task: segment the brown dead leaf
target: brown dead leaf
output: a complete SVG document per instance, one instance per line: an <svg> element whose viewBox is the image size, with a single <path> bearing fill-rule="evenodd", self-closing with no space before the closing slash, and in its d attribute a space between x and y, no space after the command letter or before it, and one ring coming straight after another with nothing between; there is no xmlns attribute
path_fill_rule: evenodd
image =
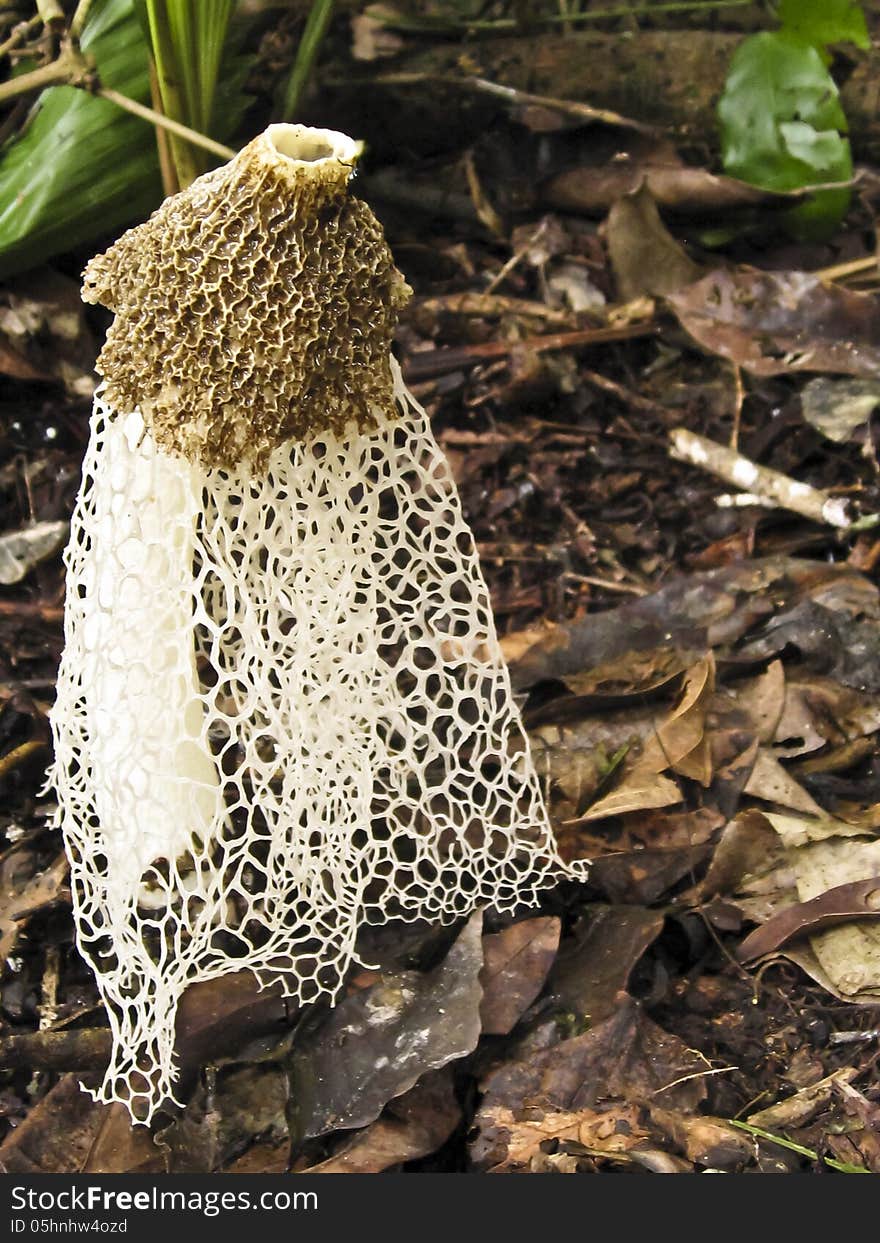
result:
<svg viewBox="0 0 880 1243"><path fill-rule="evenodd" d="M535 1159L543 1155L545 1144L574 1144L596 1157L612 1157L628 1151L648 1138L648 1132L640 1125L640 1110L636 1106L615 1102L614 1106L601 1110L587 1108L574 1112L547 1111L539 1119L523 1118L504 1106L489 1107L481 1111L480 1118L484 1133L493 1135L495 1147L489 1160L501 1157L489 1166L487 1172L496 1173L532 1170Z"/></svg>
<svg viewBox="0 0 880 1243"><path fill-rule="evenodd" d="M761 743L770 743L776 738L783 716L786 699L786 680L784 666L780 660L773 660L763 674L738 686L735 695L736 710L744 716L744 727L749 729Z"/></svg>
<svg viewBox="0 0 880 1243"><path fill-rule="evenodd" d="M593 804L584 814L566 823L576 825L630 812L667 807L682 802L681 791L675 782L657 773L638 767L627 774L616 788Z"/></svg>
<svg viewBox="0 0 880 1243"><path fill-rule="evenodd" d="M705 787L709 785L712 775L712 758L705 727L706 712L714 691L715 681L715 665L713 655L709 653L692 667L686 674L678 703L666 719L658 726L655 738L648 743L641 758L641 765L650 765L652 756L656 755L655 762L685 777L698 781Z"/></svg>
<svg viewBox="0 0 880 1243"><path fill-rule="evenodd" d="M745 786L745 793L769 803L799 811L807 815L823 815L822 810L809 794L782 765L767 748L761 747L758 752L748 781Z"/></svg>
<svg viewBox="0 0 880 1243"><path fill-rule="evenodd" d="M649 904L657 901L682 879L690 877L706 858L710 851L710 846L696 846L663 850L649 849L609 853L593 857L590 873L590 883L612 903Z"/></svg>
<svg viewBox="0 0 880 1243"><path fill-rule="evenodd" d="M798 903L779 912L746 938L739 946L736 956L743 962L752 961L777 950L793 939L850 921L880 918L880 875L865 880L839 885L808 901Z"/></svg>
<svg viewBox="0 0 880 1243"><path fill-rule="evenodd" d="M389 1103L383 1116L355 1135L329 1158L300 1172L312 1174L378 1173L395 1166L430 1155L443 1145L461 1121L461 1110L456 1100L451 1073L446 1069L425 1075L408 1093Z"/></svg>
<svg viewBox="0 0 880 1243"><path fill-rule="evenodd" d="M755 375L769 376L806 370L841 373L873 380L880 376L880 322L875 298L827 283L804 271L772 272L743 267L735 269L718 269L698 281L666 296L681 325L703 349L726 358Z"/></svg>
<svg viewBox="0 0 880 1243"><path fill-rule="evenodd" d="M99 1080L93 1077L84 1078L78 1075L65 1075L30 1111L25 1119L6 1138L0 1146L0 1170L7 1174L68 1174L81 1172L87 1163L92 1147L100 1134L111 1107L95 1103L80 1086L81 1080L91 1087L96 1087Z"/></svg>
<svg viewBox="0 0 880 1243"><path fill-rule="evenodd" d="M706 898L716 895L732 900L750 918L760 923L797 901L794 871L782 845L765 815L756 810L747 810L738 814L725 829L714 852L711 863L701 885L701 893Z"/></svg>
<svg viewBox="0 0 880 1243"><path fill-rule="evenodd" d="M670 648L701 653L721 644L730 645L742 639L758 623L776 619L806 602L833 613L839 621L878 616L878 590L867 578L845 565L778 556L743 561L708 571L671 577L659 590L613 609L570 623L561 624L525 652L510 671L517 689L527 688L545 679L564 680L622 657L625 653ZM743 649L750 659L770 659L779 654L793 637L787 630L778 631L768 624L766 633ZM864 651L842 671L846 685L867 685ZM827 657L828 634L816 634L816 644Z"/></svg>
<svg viewBox="0 0 880 1243"><path fill-rule="evenodd" d="M192 1069L239 1051L246 1042L270 1032L283 1031L289 1023L289 1003L285 998L280 984L263 989L251 971L241 971L193 985L186 991L179 1006L176 1027L176 1052L182 1067Z"/></svg>
<svg viewBox="0 0 880 1243"><path fill-rule="evenodd" d="M51 866L43 871L31 874L32 863L28 852L16 850L8 854L2 864L2 892L0 896L0 961L5 961L12 953L28 916L54 903L69 901L67 882L69 867L66 857L62 852Z"/></svg>
<svg viewBox="0 0 880 1243"><path fill-rule="evenodd" d="M611 208L605 224L605 236L617 285L620 301L629 301L644 296L659 296L669 294L699 279L702 270L672 236L661 220L656 203L649 189L643 183L634 191L617 200Z"/></svg>
<svg viewBox="0 0 880 1243"><path fill-rule="evenodd" d="M593 906L579 922L552 970L548 991L555 1001L567 1011L588 1017L593 1025L612 1015L623 998L632 969L663 929L664 914L641 906L622 905L618 906Z"/></svg>
<svg viewBox="0 0 880 1243"><path fill-rule="evenodd" d="M223 1169L223 1174L282 1174L287 1172L290 1156L290 1142L267 1142L263 1141L255 1144Z"/></svg>
<svg viewBox="0 0 880 1243"><path fill-rule="evenodd" d="M780 837L795 874L798 898L803 902L819 897L834 888L880 876L880 838L857 827L829 817L813 819L780 815L768 812L765 817ZM824 975L832 983L834 993L852 1001L870 1005L880 999L880 928L872 921L859 921L814 933L810 938L810 947Z"/></svg>
<svg viewBox="0 0 880 1243"><path fill-rule="evenodd" d="M754 1140L747 1134L722 1119L706 1116L695 1116L655 1107L651 1109L651 1117L695 1165L739 1172L754 1155Z"/></svg>
<svg viewBox="0 0 880 1243"><path fill-rule="evenodd" d="M803 191L785 192L765 191L733 178L714 174L703 168L684 164L672 142L650 135L618 132L586 149L575 167L567 169L542 182L539 191L539 203L558 210L600 215L621 199L644 186L659 206L677 214L705 216L755 206L786 207L803 198Z"/></svg>
<svg viewBox="0 0 880 1243"><path fill-rule="evenodd" d="M506 1162L510 1148L510 1116L540 1123L547 1115L601 1113L604 1106L618 1111L622 1102L632 1105L657 1105L671 1109L692 1110L704 1099L707 1062L647 1018L638 1004L626 998L610 1017L582 1035L534 1053L524 1060L507 1062L491 1072L482 1083L483 1099L475 1120L479 1132L472 1146L472 1157L482 1169Z"/></svg>
<svg viewBox="0 0 880 1243"><path fill-rule="evenodd" d="M510 1032L528 1007L540 993L558 950L561 927L560 919L553 917L540 917L519 922L498 933L483 936L484 965L479 977L483 992L480 1010L482 1029L485 1034L504 1035Z"/></svg>
<svg viewBox="0 0 880 1243"><path fill-rule="evenodd" d="M147 1127L132 1124L127 1108L118 1102L108 1106L97 1106L102 1114L100 1124L85 1162L82 1167L82 1173L97 1174L143 1174L165 1172L165 1164L162 1154L155 1144L153 1136Z"/></svg>

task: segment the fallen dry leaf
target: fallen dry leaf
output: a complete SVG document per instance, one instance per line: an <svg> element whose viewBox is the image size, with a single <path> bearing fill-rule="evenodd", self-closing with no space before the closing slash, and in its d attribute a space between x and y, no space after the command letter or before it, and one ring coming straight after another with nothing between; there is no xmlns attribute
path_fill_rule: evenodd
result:
<svg viewBox="0 0 880 1243"><path fill-rule="evenodd" d="M880 875L868 879L836 886L808 901L797 903L776 914L742 941L736 956L743 962L754 960L779 949L792 939L857 919L880 918Z"/></svg>
<svg viewBox="0 0 880 1243"><path fill-rule="evenodd" d="M482 1029L485 1034L504 1035L510 1032L527 1008L539 994L555 958L559 945L561 922L555 916L521 921L497 933L483 936L484 966L479 976L483 994L480 1009Z"/></svg>
<svg viewBox="0 0 880 1243"><path fill-rule="evenodd" d="M81 1087L81 1081L92 1087L98 1086L99 1078L65 1074L30 1111L16 1129L10 1132L0 1146L0 1170L7 1174L70 1174L82 1171L112 1107L95 1103Z"/></svg>
<svg viewBox="0 0 880 1243"><path fill-rule="evenodd" d="M701 280L668 295L667 302L689 335L703 348L728 359L755 375L769 376L806 370L841 373L873 380L880 376L880 324L874 296L855 293L802 271L772 272L743 267L735 269L717 269Z"/></svg>
<svg viewBox="0 0 880 1243"><path fill-rule="evenodd" d="M661 932L664 924L664 914L638 905L604 906L589 907L556 962L549 981L548 993L562 1009L586 1017L594 1025L611 1016L623 999L630 975L637 962Z"/></svg>
<svg viewBox="0 0 880 1243"><path fill-rule="evenodd" d="M708 1116L696 1116L655 1107L651 1109L651 1117L684 1153L688 1160L697 1165L737 1172L754 1157L755 1144L752 1137L721 1119Z"/></svg>
<svg viewBox="0 0 880 1243"><path fill-rule="evenodd" d="M636 1106L615 1102L612 1106L598 1110L587 1108L574 1112L547 1111L539 1118L523 1118L504 1106L492 1106L480 1111L480 1121L484 1134L492 1136L494 1150L479 1149L478 1161L489 1160L487 1172L500 1173L516 1171L532 1171L534 1161L543 1154L543 1144L576 1144L592 1156L612 1158L628 1151L648 1138L648 1133L639 1123L640 1110Z"/></svg>
<svg viewBox="0 0 880 1243"><path fill-rule="evenodd" d="M646 295L652 297L669 294L699 279L702 270L690 257L680 243L676 241L661 220L655 200L647 186L643 184L632 192L618 199L611 208L605 224L605 237L616 281L620 301L629 301Z"/></svg>
<svg viewBox="0 0 880 1243"><path fill-rule="evenodd" d="M49 868L31 875L32 863L26 851L12 850L2 864L2 891L0 895L0 961L5 961L13 952L27 916L56 902L69 900L68 881L69 865L63 852ZM22 879L21 868L26 871L26 879Z"/></svg>

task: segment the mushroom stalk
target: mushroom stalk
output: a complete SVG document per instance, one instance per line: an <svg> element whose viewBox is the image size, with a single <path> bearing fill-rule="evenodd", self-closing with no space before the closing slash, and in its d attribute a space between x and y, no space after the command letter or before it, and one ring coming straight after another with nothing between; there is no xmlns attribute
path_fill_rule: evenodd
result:
<svg viewBox="0 0 880 1243"><path fill-rule="evenodd" d="M67 555L66 643L52 718L57 754L51 779L70 860L78 944L95 971L114 1031L113 1057L98 1098L125 1102L135 1119L146 1122L174 1088L174 1012L187 985L246 967L303 1003L336 994L355 956L360 926L391 919L453 919L484 903L506 911L534 903L541 888L583 870L559 858L494 628L489 597L448 464L390 354L391 333L408 291L370 210L346 193L359 144L332 131L273 125L224 167L204 176L88 265L84 296L116 312L97 367L103 373Z"/></svg>

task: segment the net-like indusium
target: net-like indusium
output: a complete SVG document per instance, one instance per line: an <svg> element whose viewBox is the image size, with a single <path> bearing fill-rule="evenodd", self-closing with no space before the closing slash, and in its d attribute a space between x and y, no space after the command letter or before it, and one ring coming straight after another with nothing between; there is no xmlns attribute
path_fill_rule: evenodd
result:
<svg viewBox="0 0 880 1243"><path fill-rule="evenodd" d="M141 409L118 410L99 389L67 555L66 643L52 718L57 754L52 778L70 859L79 945L95 971L114 1029L113 1055L99 1097L126 1102L136 1120L147 1120L173 1088L175 1007L188 984L247 967L303 1002L336 993L351 962L359 925L394 918L447 920L486 903L504 911L531 902L563 873L492 621L488 595L447 462L386 351L377 365L390 384L387 402L372 401L345 426L314 427L223 466L160 449Z"/></svg>

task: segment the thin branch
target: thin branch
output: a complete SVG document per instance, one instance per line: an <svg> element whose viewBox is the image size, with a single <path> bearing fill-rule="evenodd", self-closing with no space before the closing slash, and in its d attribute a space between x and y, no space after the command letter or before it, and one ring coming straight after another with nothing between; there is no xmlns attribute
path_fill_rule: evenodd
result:
<svg viewBox="0 0 880 1243"><path fill-rule="evenodd" d="M853 522L845 499L790 478L780 472L759 465L730 448L680 427L670 431L671 456L698 467L758 498L763 504L782 507L811 520L845 530L861 529L873 523L874 515Z"/></svg>
<svg viewBox="0 0 880 1243"><path fill-rule="evenodd" d="M162 128L192 144L200 147L225 160L233 158L236 154L235 150L193 130L110 88L100 87L95 90L94 94L109 101L148 122Z"/></svg>
<svg viewBox="0 0 880 1243"><path fill-rule="evenodd" d="M627 340L656 334L660 330L654 322L647 322L619 327L603 327L536 336L514 341L492 341L468 346L443 348L412 354L404 367L404 373L409 382L416 382L431 379L473 366L492 359L505 358L517 350L539 352L588 347L607 342Z"/></svg>
<svg viewBox="0 0 880 1243"><path fill-rule="evenodd" d="M80 0L72 17L69 28L69 32L71 39L78 41L80 38L94 0Z"/></svg>
<svg viewBox="0 0 880 1243"><path fill-rule="evenodd" d="M65 17L63 10L57 0L36 0L36 5L39 16L46 27L52 24L63 24Z"/></svg>
<svg viewBox="0 0 880 1243"><path fill-rule="evenodd" d="M32 17L13 26L12 32L6 40L0 44L0 59L20 45L32 31L42 24L42 19L38 13Z"/></svg>
<svg viewBox="0 0 880 1243"><path fill-rule="evenodd" d="M93 62L84 56L70 41L65 41L57 58L51 63L0 83L0 104L22 95L57 85L86 86L94 70Z"/></svg>

